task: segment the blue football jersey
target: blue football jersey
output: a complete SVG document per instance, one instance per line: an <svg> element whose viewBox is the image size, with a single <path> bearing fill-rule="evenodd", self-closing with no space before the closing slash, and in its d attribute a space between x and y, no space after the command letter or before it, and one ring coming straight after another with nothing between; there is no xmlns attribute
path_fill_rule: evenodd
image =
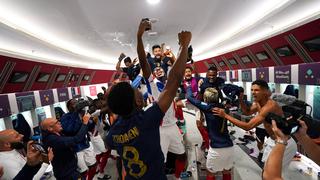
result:
<svg viewBox="0 0 320 180"><path fill-rule="evenodd" d="M160 136L159 129L160 123L164 116L164 114L159 107L157 103L154 103L151 107L144 111L135 112L134 114L127 118L119 117L112 126L107 137L107 145L113 149L116 149L118 153L123 161L126 172L126 180L133 179L144 179L148 180L153 179L157 179L161 180L166 178L164 170L164 158L163 154L161 150L160 141Z"/></svg>

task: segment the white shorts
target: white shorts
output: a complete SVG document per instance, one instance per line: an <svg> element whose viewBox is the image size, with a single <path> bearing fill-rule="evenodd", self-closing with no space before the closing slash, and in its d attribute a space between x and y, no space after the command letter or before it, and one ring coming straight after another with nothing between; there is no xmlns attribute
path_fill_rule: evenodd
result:
<svg viewBox="0 0 320 180"><path fill-rule="evenodd" d="M95 154L92 146L90 142L90 146L87 148L79 152L77 152L78 164L78 171L81 173L86 171L87 169L88 171L88 166L91 166L95 164L96 162Z"/></svg>
<svg viewBox="0 0 320 180"><path fill-rule="evenodd" d="M207 170L212 173L221 172L219 171L227 170L231 169L233 167L234 159L234 147L232 146L233 147L219 148L212 148L210 147L208 152L206 164Z"/></svg>
<svg viewBox="0 0 320 180"><path fill-rule="evenodd" d="M93 148L95 154L100 154L106 152L107 150L105 146L104 142L101 136L99 134L96 136L90 136L90 138Z"/></svg>
<svg viewBox="0 0 320 180"><path fill-rule="evenodd" d="M282 164L282 170L286 170L289 166L289 165L297 151L297 145L293 138L290 138L288 141L288 145L287 145L285 150L283 159ZM269 137L266 141L264 145L264 150L262 158L262 162L266 162L272 150L275 145L275 141Z"/></svg>
<svg viewBox="0 0 320 180"><path fill-rule="evenodd" d="M174 125L168 126L161 126L160 129L160 140L161 148L165 158L165 163L166 161L166 159L168 151L177 154L181 154L185 153L185 149L183 143L183 138L181 134L177 125L175 123Z"/></svg>

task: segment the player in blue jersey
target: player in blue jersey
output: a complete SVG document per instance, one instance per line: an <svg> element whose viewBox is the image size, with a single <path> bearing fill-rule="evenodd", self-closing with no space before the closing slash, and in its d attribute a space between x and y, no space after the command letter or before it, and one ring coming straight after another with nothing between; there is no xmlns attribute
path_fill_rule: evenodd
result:
<svg viewBox="0 0 320 180"><path fill-rule="evenodd" d="M193 97L191 85L187 89L187 98L189 102L201 110L205 115L206 122L207 124L210 141L210 147L208 152L206 166L208 171L207 176L207 180L214 180L216 174L222 172L223 174L223 180L231 180L231 173L230 171L233 166L233 153L234 155L233 143L229 135L227 127L227 121L220 117L212 114L212 109L216 107L223 108L223 105L219 103L219 92L214 88L207 88L204 92L203 96L204 102L202 102Z"/></svg>
<svg viewBox="0 0 320 180"><path fill-rule="evenodd" d="M146 110L136 110L134 90L127 82L121 82L113 86L110 91L108 98L108 104L112 112L119 115L119 117L111 128L107 137L107 143L110 147L115 148L123 160L126 173L126 180L133 179L166 179L164 171L164 157L160 145L160 138L159 129L160 123L163 118L165 113L170 106L176 94L179 85L182 80L186 61L187 61L187 51L191 38L191 32L182 31L178 35L180 50L177 60L174 64L168 78L168 82L157 101L151 107ZM137 35L138 39L138 50L142 43L142 34L149 25L148 21L141 21ZM141 67L144 68L144 65L147 64L146 58L140 57L141 53L138 51L139 58Z"/></svg>

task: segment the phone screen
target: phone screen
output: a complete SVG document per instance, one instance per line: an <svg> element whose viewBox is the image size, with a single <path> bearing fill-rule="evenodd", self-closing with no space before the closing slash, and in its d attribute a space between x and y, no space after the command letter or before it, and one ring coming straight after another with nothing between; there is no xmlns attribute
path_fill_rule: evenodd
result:
<svg viewBox="0 0 320 180"><path fill-rule="evenodd" d="M43 147L39 144L33 144L33 146L34 148L42 153L47 154L47 153Z"/></svg>
<svg viewBox="0 0 320 180"><path fill-rule="evenodd" d="M291 130L291 134L296 133L299 127L300 126L294 126Z"/></svg>

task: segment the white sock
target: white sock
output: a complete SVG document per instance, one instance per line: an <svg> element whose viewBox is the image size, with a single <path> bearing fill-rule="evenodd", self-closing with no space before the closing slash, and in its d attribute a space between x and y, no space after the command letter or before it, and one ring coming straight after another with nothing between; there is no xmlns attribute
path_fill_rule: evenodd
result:
<svg viewBox="0 0 320 180"><path fill-rule="evenodd" d="M97 177L102 178L104 177L104 174L99 172Z"/></svg>

